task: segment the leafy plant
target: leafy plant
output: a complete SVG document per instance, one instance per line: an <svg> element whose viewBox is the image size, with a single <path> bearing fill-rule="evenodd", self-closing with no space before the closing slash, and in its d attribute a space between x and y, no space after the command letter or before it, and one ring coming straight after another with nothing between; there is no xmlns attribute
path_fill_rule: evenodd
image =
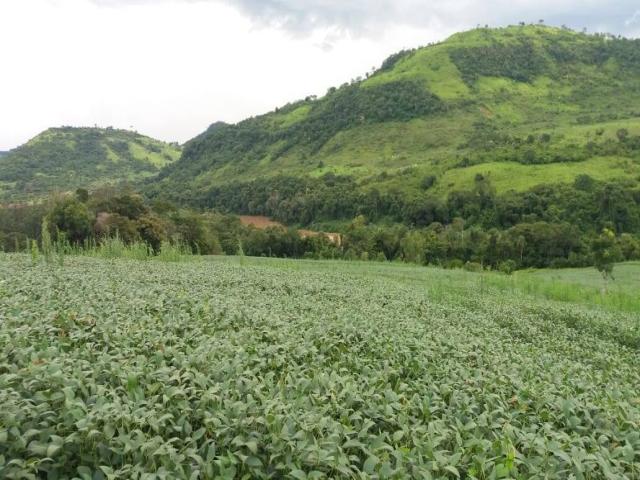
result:
<svg viewBox="0 0 640 480"><path fill-rule="evenodd" d="M545 282L519 284L519 276L430 269L390 263L312 262L247 257L242 269L235 259L215 258L200 262L175 263L68 256L62 268L31 268L29 254L0 255L0 455L0 478L318 478L634 478L639 476L640 437L638 433L640 374L637 367L640 344L637 314L579 303L558 303L524 287L544 288Z"/></svg>

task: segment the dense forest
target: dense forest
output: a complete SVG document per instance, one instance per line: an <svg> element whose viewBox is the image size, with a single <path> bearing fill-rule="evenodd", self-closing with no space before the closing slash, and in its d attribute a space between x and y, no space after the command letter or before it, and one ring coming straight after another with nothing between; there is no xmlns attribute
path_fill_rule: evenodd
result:
<svg viewBox="0 0 640 480"><path fill-rule="evenodd" d="M487 180L478 177L475 190L452 193L445 203L432 199L406 204L402 199L371 194L363 196L354 195L349 179L324 178L315 183L280 177L275 198L273 184L256 182L245 190L232 185L215 198L234 198L240 211L247 200L242 196L262 191L266 202L242 213L267 214L287 222L302 222L309 215L323 213L334 219L337 214L349 216L339 230L342 240L339 244L322 235L305 238L294 228L272 227L263 230L243 225L235 215L182 208L162 199L149 203L133 192L103 189L90 194L82 188L73 195L61 195L35 205L16 205L0 208L0 241L5 251L29 250L31 241L42 239L42 225L46 225L54 239L60 238L79 246L97 243L116 236L126 243L144 242L157 252L164 242L174 242L190 249L192 253L289 257L389 260L474 269L490 268L509 273L518 268L584 266L593 264L592 246L605 229L615 233L615 258L619 260L640 259L640 238L636 233L640 225L640 193L621 184L600 184L587 177L576 180L576 185L555 190L543 187L521 195L496 196Z"/></svg>

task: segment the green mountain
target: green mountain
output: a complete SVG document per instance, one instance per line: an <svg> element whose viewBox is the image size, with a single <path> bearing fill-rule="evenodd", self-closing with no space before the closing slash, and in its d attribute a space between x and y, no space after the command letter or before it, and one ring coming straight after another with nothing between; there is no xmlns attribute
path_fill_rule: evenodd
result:
<svg viewBox="0 0 640 480"><path fill-rule="evenodd" d="M565 29L529 25L494 29L478 29L455 35L441 43L393 55L373 74L332 89L322 98L311 97L233 125L217 124L185 145L181 160L162 169L158 181L148 187L148 193L204 207L214 206L239 213L263 213L278 216L276 204L286 202L287 209L308 208L316 192L340 183L349 186L344 191L404 200L445 199L453 192L476 189L479 180L499 195L530 190L539 185L571 185L584 175L595 182L622 181L636 184L640 176L640 41L601 35L589 35ZM292 217L302 223L339 216L339 206L332 211L323 197L321 211Z"/></svg>
<svg viewBox="0 0 640 480"><path fill-rule="evenodd" d="M111 129L62 127L50 129L40 134L25 144L0 156L0 199L11 200L21 200L38 197L56 190L65 191L83 187L88 188L110 183L129 182L136 182L155 175L164 167L174 162L180 155L180 147L162 142L130 131Z"/></svg>

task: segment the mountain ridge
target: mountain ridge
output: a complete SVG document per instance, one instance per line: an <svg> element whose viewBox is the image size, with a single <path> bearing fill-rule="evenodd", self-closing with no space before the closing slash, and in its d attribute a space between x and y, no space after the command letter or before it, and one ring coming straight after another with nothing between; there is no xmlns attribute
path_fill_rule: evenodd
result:
<svg viewBox="0 0 640 480"><path fill-rule="evenodd" d="M125 182L136 182L157 174L162 167L177 160L180 153L180 147L176 144L169 144L132 131L111 128L83 127L57 127L47 129L20 146L0 156L0 198L15 200L26 200L40 197L57 190L67 191L77 188L93 188L104 185Z"/></svg>
<svg viewBox="0 0 640 480"><path fill-rule="evenodd" d="M521 165L532 164L578 162L596 157L583 149L588 141L574 137L586 134L584 126L605 129L605 134L592 140L613 139L617 130L625 128L640 132L640 106L634 110L632 99L640 99L640 41L590 35L544 26L520 26L501 29L479 29L454 35L444 42L391 56L371 77L329 91L323 98L302 100L234 125L218 125L186 143L182 159L160 173L161 183L170 184L173 178L201 190L235 180L251 180L283 172L293 175L318 177L328 173L359 178L414 167L440 177L454 168L486 163L485 151L503 161L507 157ZM615 88L627 89L628 97L615 95ZM602 180L615 177L620 171L601 174ZM520 148L528 142L542 148ZM608 104L593 99L598 93ZM541 158L531 158L532 153L540 153ZM543 141L531 141L530 134Z"/></svg>

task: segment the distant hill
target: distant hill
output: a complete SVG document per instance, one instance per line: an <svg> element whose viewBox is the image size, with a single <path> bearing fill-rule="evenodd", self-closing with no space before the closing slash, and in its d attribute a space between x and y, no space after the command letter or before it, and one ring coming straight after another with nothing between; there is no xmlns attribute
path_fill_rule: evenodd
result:
<svg viewBox="0 0 640 480"><path fill-rule="evenodd" d="M99 185L126 182L135 182L156 175L160 169L177 160L180 155L180 146L169 144L130 131L111 129L62 127L50 129L40 134L25 144L0 156L0 199L9 200L21 200L37 197L53 191L65 191L83 187L94 187Z"/></svg>
<svg viewBox="0 0 640 480"><path fill-rule="evenodd" d="M216 206L240 213L275 215L286 208L312 208L317 182L330 189L337 182L347 182L349 191L406 198L445 198L453 191L473 188L480 177L499 194L510 191L525 192L539 185L570 185L582 174L598 181L621 180L637 183L640 176L640 41L579 33L565 29L530 25L495 29L478 29L454 35L441 43L393 55L372 75L332 89L322 98L308 98L234 125L217 124L185 145L181 160L162 169L158 181L148 187L150 195L167 195L178 201L204 207ZM311 221L322 215L329 218L337 214L322 212L296 216Z"/></svg>

